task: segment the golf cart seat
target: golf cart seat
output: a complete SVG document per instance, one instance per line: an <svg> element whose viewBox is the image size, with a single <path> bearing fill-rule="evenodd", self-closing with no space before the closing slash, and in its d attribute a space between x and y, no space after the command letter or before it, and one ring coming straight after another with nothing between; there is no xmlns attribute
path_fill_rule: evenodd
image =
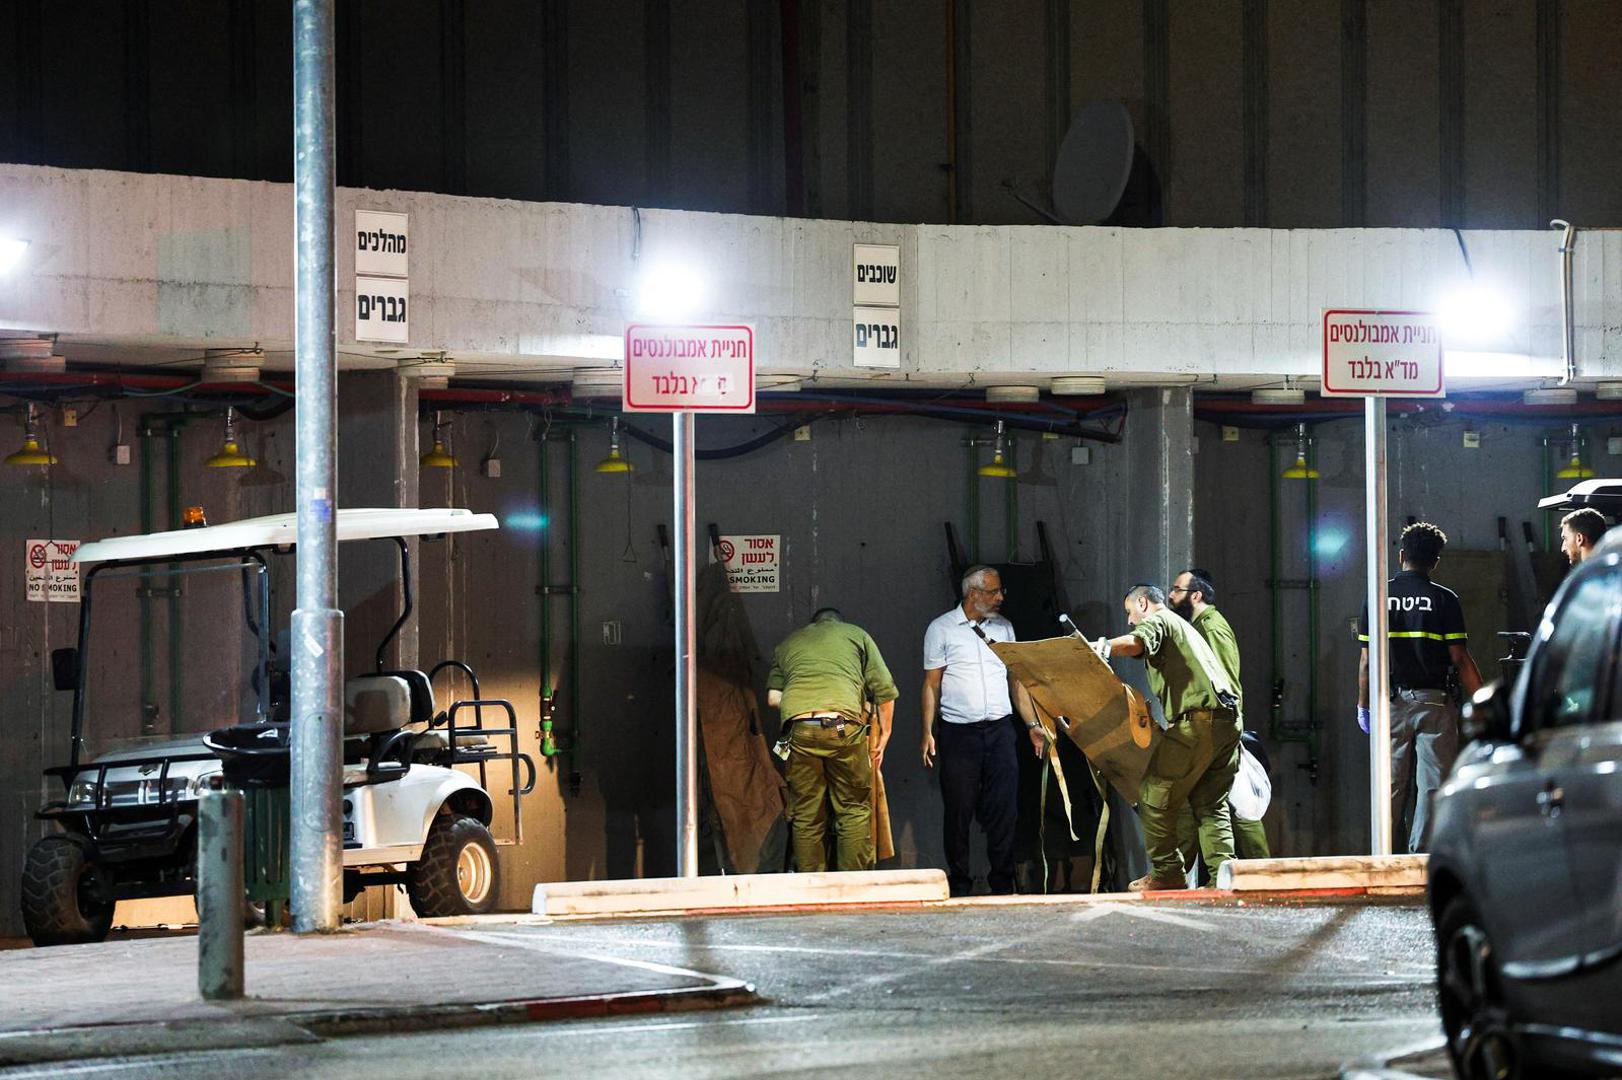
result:
<svg viewBox="0 0 1622 1080"><path fill-rule="evenodd" d="M399 678L405 681L409 689L409 723L427 725L432 723L436 707L435 696L429 676L420 670L397 670L379 673L382 675Z"/></svg>
<svg viewBox="0 0 1622 1080"><path fill-rule="evenodd" d="M397 675L368 675L348 679L345 685L344 733L347 737L375 735L396 731L412 721L411 692L408 680Z"/></svg>

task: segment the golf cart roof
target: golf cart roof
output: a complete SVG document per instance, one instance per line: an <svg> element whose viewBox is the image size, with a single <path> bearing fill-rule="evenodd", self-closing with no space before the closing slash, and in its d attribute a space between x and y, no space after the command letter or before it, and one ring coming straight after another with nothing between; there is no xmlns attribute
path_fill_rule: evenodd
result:
<svg viewBox="0 0 1622 1080"><path fill-rule="evenodd" d="M71 559L76 563L153 559L182 555L295 545L297 538L297 514L286 513L215 525L147 534L113 537L81 545ZM476 514L467 509L353 508L336 511L337 541L418 536L493 529L499 526L493 514Z"/></svg>
<svg viewBox="0 0 1622 1080"><path fill-rule="evenodd" d="M1538 503L1540 509L1551 510L1572 510L1589 506L1614 519L1622 514L1622 479L1608 478L1597 478L1581 481L1564 493L1543 498Z"/></svg>

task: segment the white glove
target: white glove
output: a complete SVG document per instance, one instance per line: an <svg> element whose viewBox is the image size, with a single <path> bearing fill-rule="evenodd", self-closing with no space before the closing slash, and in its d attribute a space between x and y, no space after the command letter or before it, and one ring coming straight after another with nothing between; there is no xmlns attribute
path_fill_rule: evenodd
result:
<svg viewBox="0 0 1622 1080"><path fill-rule="evenodd" d="M1107 662L1111 655L1111 647L1109 639L1101 637L1090 644L1091 648L1100 659Z"/></svg>

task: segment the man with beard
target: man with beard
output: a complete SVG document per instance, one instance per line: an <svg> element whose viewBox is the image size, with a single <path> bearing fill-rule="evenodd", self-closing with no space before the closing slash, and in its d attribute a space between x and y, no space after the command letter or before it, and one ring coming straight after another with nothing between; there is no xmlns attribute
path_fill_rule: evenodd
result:
<svg viewBox="0 0 1622 1080"><path fill-rule="evenodd" d="M1190 567L1179 574L1168 592L1169 606L1192 624L1209 645L1229 677L1236 697L1241 729L1244 723L1239 649L1232 627L1216 607L1216 590L1208 570ZM1234 814L1229 806L1236 856L1240 858L1268 858L1270 851L1262 822L1243 819ZM1185 808L1179 819L1179 840L1187 862L1191 864L1197 851L1194 843L1195 831L1192 812Z"/></svg>
<svg viewBox="0 0 1622 1080"><path fill-rule="evenodd" d="M931 622L925 634L921 756L926 769L935 766L938 745L941 790L944 804L943 833L949 888L953 896L969 894L973 884L970 869L970 826L977 818L985 834L991 894L1014 892L1014 849L1018 780L1017 746L1023 729L1040 757L1046 741L1027 692L988 645L1016 640L1012 624L999 614L1005 593L997 569L975 565L961 579L962 603Z"/></svg>
<svg viewBox="0 0 1622 1080"><path fill-rule="evenodd" d="M1153 751L1140 790L1139 814L1152 871L1129 884L1130 891L1182 889L1187 881L1177 839L1177 817L1185 806L1192 811L1203 856L1213 876L1235 851L1227 807L1229 792L1239 765L1240 726L1232 682L1204 638L1191 624L1165 605L1166 596L1156 585L1133 585L1122 601L1132 632L1092 643L1095 652L1106 661L1112 656L1143 657L1147 667L1150 686L1161 703L1167 725Z"/></svg>

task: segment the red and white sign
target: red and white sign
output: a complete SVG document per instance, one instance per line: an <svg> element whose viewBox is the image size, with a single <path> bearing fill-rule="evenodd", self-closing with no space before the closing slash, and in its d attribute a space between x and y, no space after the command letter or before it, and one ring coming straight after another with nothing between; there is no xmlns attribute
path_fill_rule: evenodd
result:
<svg viewBox="0 0 1622 1080"><path fill-rule="evenodd" d="M80 602L80 580L78 567L70 561L81 542L76 540L25 539L25 566L26 600L36 602Z"/></svg>
<svg viewBox="0 0 1622 1080"><path fill-rule="evenodd" d="M1441 330L1436 316L1428 312L1344 309L1328 309L1323 315L1323 362L1320 394L1324 396L1445 397Z"/></svg>
<svg viewBox="0 0 1622 1080"><path fill-rule="evenodd" d="M712 552L712 561L722 562L725 566L730 591L735 593L780 592L780 535L724 535L718 537L718 543Z"/></svg>
<svg viewBox="0 0 1622 1080"><path fill-rule="evenodd" d="M754 413L755 407L753 328L747 325L667 325L633 324L626 328L623 403L626 412Z"/></svg>

